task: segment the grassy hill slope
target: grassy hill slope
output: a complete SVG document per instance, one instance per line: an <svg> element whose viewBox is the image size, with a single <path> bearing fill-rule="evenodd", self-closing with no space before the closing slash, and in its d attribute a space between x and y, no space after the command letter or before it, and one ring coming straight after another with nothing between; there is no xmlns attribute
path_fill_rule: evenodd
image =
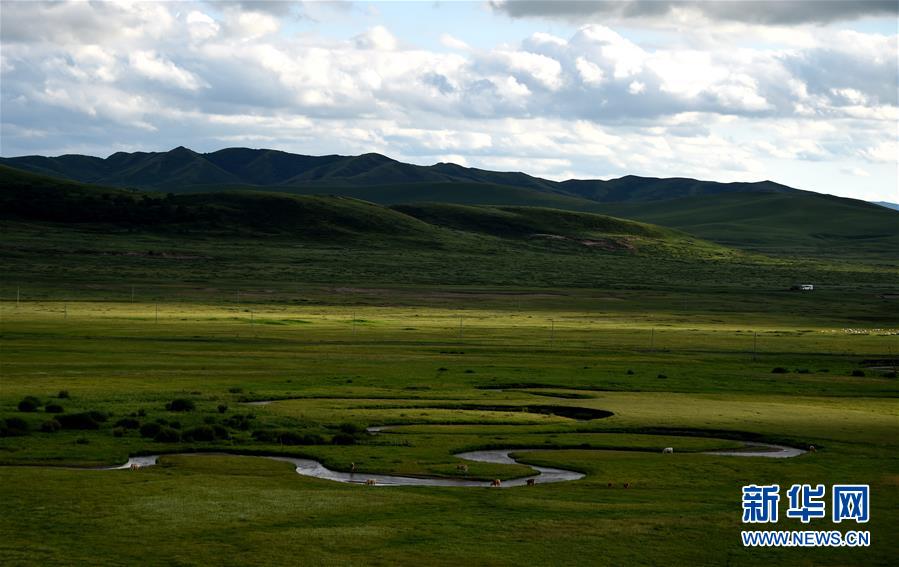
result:
<svg viewBox="0 0 899 567"><path fill-rule="evenodd" d="M769 253L825 257L860 257L890 259L899 258L899 213L880 206L856 200L807 192L777 194L738 193L717 195L714 199L698 197L647 203L613 203L597 205L592 210L679 229L699 237L729 246Z"/></svg>

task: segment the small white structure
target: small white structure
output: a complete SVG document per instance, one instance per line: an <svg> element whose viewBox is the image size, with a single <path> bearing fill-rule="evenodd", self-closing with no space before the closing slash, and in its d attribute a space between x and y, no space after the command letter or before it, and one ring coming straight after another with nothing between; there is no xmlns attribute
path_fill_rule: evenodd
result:
<svg viewBox="0 0 899 567"><path fill-rule="evenodd" d="M662 453L665 454L672 454L674 453L674 449L671 447L667 447L663 449Z"/></svg>
<svg viewBox="0 0 899 567"><path fill-rule="evenodd" d="M801 284L799 287L801 292L802 291L813 291L815 287L811 284Z"/></svg>

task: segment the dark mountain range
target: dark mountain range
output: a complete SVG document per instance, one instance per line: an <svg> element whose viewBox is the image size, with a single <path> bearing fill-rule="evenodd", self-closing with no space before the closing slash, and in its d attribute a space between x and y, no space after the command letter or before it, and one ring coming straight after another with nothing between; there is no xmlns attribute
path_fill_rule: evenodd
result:
<svg viewBox="0 0 899 567"><path fill-rule="evenodd" d="M263 188L278 191L307 193L325 187L354 188L458 183L500 186L603 202L643 201L725 193L749 192L782 193L797 190L768 181L753 183L722 183L683 178L664 179L632 176L611 180L571 180L559 182L538 178L519 172L496 172L446 163L424 166L408 164L374 153L357 156L309 156L264 149L230 148L203 154L179 147L167 152L114 153L106 159L80 155L66 155L55 157L31 156L0 158L0 164L28 171L91 184L182 192L208 191L213 188Z"/></svg>

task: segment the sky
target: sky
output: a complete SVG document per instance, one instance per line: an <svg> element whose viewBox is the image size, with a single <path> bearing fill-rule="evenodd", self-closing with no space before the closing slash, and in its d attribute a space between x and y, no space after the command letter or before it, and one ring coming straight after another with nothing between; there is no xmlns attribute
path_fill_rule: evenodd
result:
<svg viewBox="0 0 899 567"><path fill-rule="evenodd" d="M662 177L680 176L722 181L773 180L793 187L861 199L899 202L898 1L860 0L721 0L716 2L644 0L594 2L497 0L476 2L56 2L0 1L0 154L4 156L80 153L104 157L118 151L164 151L183 145L201 153L234 146L275 149L313 155L377 152L402 161L425 165L446 161L493 170L520 171L551 179L620 177L629 174Z"/></svg>

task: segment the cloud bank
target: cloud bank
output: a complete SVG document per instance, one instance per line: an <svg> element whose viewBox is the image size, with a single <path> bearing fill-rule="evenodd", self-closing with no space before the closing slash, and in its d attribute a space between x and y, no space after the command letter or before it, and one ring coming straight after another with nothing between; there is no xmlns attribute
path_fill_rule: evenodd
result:
<svg viewBox="0 0 899 567"><path fill-rule="evenodd" d="M640 42L607 25L586 22L563 37L538 31L514 41L477 49L448 28L435 47L423 48L395 34L388 21L376 21L343 35L295 27L305 18L303 6L283 3L76 3L5 3L2 18L2 154L85 152L106 155L118 150L167 149L181 144L205 151L233 145L268 147L313 154L379 152L417 163L448 161L488 168L520 170L554 179L635 174L692 176L724 180L774 179L811 189L839 192L839 187L818 187L816 179L831 179L829 166L843 179L864 180L864 189L846 188L843 193L894 201L897 121L897 37L844 29L805 27L784 43L767 27L754 28L753 39L765 34L766 42L741 46L650 42ZM664 2L550 3L493 4L513 16L538 15L552 4L555 16L607 13L651 15L685 7ZM797 2L778 10L778 24L812 11L805 4L828 4L811 22L882 13L884 2ZM756 6L754 2L701 3L704 16L727 20L735 4ZM893 167L893 178L876 174Z"/></svg>

